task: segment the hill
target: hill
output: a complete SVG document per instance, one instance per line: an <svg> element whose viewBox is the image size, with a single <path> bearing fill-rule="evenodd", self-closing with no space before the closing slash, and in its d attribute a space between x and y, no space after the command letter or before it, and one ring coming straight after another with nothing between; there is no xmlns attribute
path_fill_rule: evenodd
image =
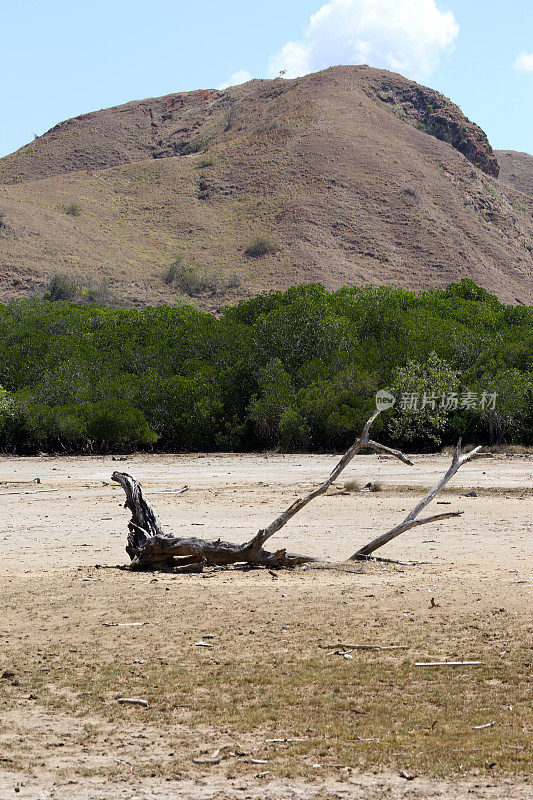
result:
<svg viewBox="0 0 533 800"><path fill-rule="evenodd" d="M22 149L0 161L0 296L5 298L41 292L52 274L60 272L93 286L104 280L119 302L134 305L176 301L185 291L207 308L266 289L320 280L329 290L347 284L393 284L410 289L437 288L467 276L508 302L533 303L533 200L515 187L498 179L499 165L484 133L443 96L393 73L362 66L336 67L295 80L255 80L225 91L205 90L134 102L65 121ZM249 247L258 236L262 247ZM169 273L179 255L183 260Z"/></svg>

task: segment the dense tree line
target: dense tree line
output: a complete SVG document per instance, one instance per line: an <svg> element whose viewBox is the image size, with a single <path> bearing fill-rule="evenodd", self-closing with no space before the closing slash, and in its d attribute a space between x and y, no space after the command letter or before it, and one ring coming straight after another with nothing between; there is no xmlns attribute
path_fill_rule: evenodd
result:
<svg viewBox="0 0 533 800"><path fill-rule="evenodd" d="M464 280L443 290L414 293L389 287L344 288L331 294L316 284L265 294L226 308L218 319L189 305L128 310L41 300L17 300L0 307L0 447L6 451L25 453L40 451L98 452L147 448L167 451L242 450L279 447L285 450L333 451L348 446L374 407L377 390L388 389L397 400L393 410L382 415L375 426L381 439L411 449L430 449L454 442L460 434L468 442L533 444L533 307L506 306L471 281Z"/></svg>

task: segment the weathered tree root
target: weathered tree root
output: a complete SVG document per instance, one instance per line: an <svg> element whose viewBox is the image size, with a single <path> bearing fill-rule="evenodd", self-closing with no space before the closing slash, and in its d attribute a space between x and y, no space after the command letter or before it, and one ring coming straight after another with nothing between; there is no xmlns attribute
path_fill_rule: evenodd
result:
<svg viewBox="0 0 533 800"><path fill-rule="evenodd" d="M126 550L131 560L130 569L172 569L192 564L203 564L207 566L223 566L240 563L272 568L290 568L321 560L310 556L289 553L284 549L271 552L262 548L266 541L277 532L299 511L313 499L325 493L356 454L365 448L392 455L408 465L412 465L411 461L401 452L375 442L368 437L371 426L379 414L377 410L365 425L361 435L343 456L324 483L305 496L298 499L266 528L261 530L249 541L240 545L220 540L210 541L193 537L187 538L173 536L166 534L156 513L144 496L141 485L126 473L114 472L111 478L122 486L126 495L125 507L132 512ZM479 447L462 456L460 439L449 470L430 492L419 502L402 523L358 550L349 560L365 560L377 549L410 528L431 522L458 516L463 512L450 512L416 520L419 512L434 499L444 486L464 463L472 459L491 456L479 452Z"/></svg>
<svg viewBox="0 0 533 800"><path fill-rule="evenodd" d="M202 563L209 566L243 563L272 568L293 567L317 560L312 557L287 553L285 549L270 552L256 546L254 541L239 545L221 540L209 541L194 537L186 538L169 536L164 531L157 515L150 504L143 495L142 486L126 473L114 472L111 479L121 484L126 494L125 507L131 511L132 517L129 523L128 543L126 550L131 559L130 569L167 569L195 563Z"/></svg>

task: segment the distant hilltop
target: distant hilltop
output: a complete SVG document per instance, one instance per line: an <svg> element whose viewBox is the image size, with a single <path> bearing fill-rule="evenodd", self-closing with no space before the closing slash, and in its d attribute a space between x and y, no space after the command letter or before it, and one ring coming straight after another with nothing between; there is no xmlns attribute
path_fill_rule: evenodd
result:
<svg viewBox="0 0 533 800"><path fill-rule="evenodd" d="M392 284L411 289L439 287L468 276L507 302L533 303L533 157L509 151L494 153L484 132L444 96L393 73L364 66L338 66L297 79L256 80L225 90L201 90L134 102L67 120L0 162L0 298L42 294L58 272L85 286L104 282L118 304L141 305L192 298L207 309L260 291L319 280L330 290L346 284Z"/></svg>

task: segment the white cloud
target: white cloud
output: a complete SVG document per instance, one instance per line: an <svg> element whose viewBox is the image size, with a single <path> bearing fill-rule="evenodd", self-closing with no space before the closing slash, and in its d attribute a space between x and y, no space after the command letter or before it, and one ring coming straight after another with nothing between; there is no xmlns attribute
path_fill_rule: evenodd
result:
<svg viewBox="0 0 533 800"><path fill-rule="evenodd" d="M411 78L420 79L430 74L436 67L441 56L452 49L460 28L451 11L440 11L434 0L330 0L312 16L301 40L288 42L270 61L269 75L274 76L286 69L286 77L295 77L339 64L366 64L399 72Z"/></svg>
<svg viewBox="0 0 533 800"><path fill-rule="evenodd" d="M239 85L248 81L252 78L251 74L247 71L241 69L234 72L227 82L225 82L218 86L218 90L222 91L231 86Z"/></svg>
<svg viewBox="0 0 533 800"><path fill-rule="evenodd" d="M524 50L517 58L514 65L516 69L526 72L533 73L533 53L528 53Z"/></svg>

